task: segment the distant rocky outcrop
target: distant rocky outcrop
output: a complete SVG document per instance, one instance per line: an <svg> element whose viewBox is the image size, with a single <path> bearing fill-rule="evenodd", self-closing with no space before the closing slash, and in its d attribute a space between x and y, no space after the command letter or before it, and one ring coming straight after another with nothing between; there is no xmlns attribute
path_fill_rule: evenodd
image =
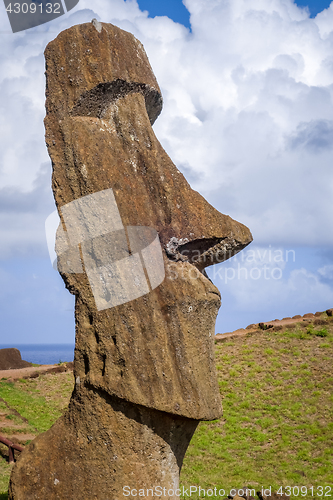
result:
<svg viewBox="0 0 333 500"><path fill-rule="evenodd" d="M137 489L155 486L176 490L184 454L199 421L216 419L222 412L214 362L214 333L216 316L220 305L220 293L204 272L205 267L227 259L241 250L252 241L251 233L245 226L218 212L199 194L192 189L158 142L151 126L161 111L162 103L161 93L142 45L134 36L114 26L95 21L65 30L46 47L47 113L45 121L47 146L53 165L53 190L61 221L57 235L58 268L69 291L75 295L76 343L74 365L75 387L67 413L48 431L37 437L23 453L12 472L9 498L13 500L48 499L122 499L124 486Z"/></svg>
<svg viewBox="0 0 333 500"><path fill-rule="evenodd" d="M286 317L281 320L277 319L267 322L260 322L256 324L250 324L245 328L241 328L231 332L227 332L223 334L215 334L215 341L218 343L226 341L232 338L236 338L240 336L244 336L255 333L257 331L264 330L279 331L285 328L292 328L296 326L305 328L311 324L314 326L323 326L328 324L327 319L332 316L333 310L332 308L325 311L313 313L307 313L302 316L300 315L295 315L292 317Z"/></svg>
<svg viewBox="0 0 333 500"><path fill-rule="evenodd" d="M16 348L5 348L0 350L0 370L4 370L17 369L24 368L32 366L32 364L26 361L22 360L20 351Z"/></svg>

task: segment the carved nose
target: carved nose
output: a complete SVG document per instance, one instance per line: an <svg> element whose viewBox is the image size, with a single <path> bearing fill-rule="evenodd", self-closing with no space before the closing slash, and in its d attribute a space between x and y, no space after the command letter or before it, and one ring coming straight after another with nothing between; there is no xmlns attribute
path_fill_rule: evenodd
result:
<svg viewBox="0 0 333 500"><path fill-rule="evenodd" d="M194 265L201 271L206 267L223 262L239 252L247 246L252 240L252 235L248 234L242 235L242 238L234 238L231 233L230 235L221 237L203 239L195 239L186 243L177 243L177 239L173 238L172 244L167 245L167 254L171 260L179 261L187 261Z"/></svg>

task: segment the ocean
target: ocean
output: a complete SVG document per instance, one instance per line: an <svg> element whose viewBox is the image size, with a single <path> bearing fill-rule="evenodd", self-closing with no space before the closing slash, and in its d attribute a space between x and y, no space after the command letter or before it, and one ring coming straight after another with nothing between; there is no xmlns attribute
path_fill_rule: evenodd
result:
<svg viewBox="0 0 333 500"><path fill-rule="evenodd" d="M29 362L39 364L56 364L60 362L64 362L73 361L74 357L74 344L16 344L4 345L0 344L0 349L5 348L16 348L20 350L22 359Z"/></svg>

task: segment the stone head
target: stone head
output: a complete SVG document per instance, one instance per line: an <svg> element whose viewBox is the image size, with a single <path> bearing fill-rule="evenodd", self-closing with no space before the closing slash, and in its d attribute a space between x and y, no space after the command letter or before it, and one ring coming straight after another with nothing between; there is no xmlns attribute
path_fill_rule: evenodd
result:
<svg viewBox="0 0 333 500"><path fill-rule="evenodd" d="M251 233L245 226L218 212L198 193L192 189L158 142L152 127L162 108L161 93L142 45L134 36L112 25L95 21L65 30L45 50L47 66L46 141L53 165L53 190L61 220L58 232L58 266L67 287L76 297L75 315L76 323L75 375L78 385L83 384L139 405L198 420L214 419L220 415L221 407L214 365L214 335L216 315L220 306L220 293L205 273L205 267L225 260L238 252L252 241Z"/></svg>

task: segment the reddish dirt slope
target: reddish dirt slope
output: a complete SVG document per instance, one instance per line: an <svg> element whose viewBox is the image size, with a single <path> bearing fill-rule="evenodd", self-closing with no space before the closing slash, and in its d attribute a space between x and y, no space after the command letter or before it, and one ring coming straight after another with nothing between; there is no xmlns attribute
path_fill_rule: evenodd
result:
<svg viewBox="0 0 333 500"><path fill-rule="evenodd" d="M315 325L319 325L323 324L322 321L321 316L326 313L328 317L333 315L333 309L329 309L323 312L309 313L302 315L304 316L299 315L284 318L281 320L276 319L272 321L268 322L264 322L256 324L252 324L248 326L244 329L239 329L232 332L221 334L217 334L215 337L216 342L222 342L232 338L244 336L259 330L264 330L272 328L274 331L280 330L285 326L296 326L296 324L301 324L305 325L311 322Z"/></svg>

